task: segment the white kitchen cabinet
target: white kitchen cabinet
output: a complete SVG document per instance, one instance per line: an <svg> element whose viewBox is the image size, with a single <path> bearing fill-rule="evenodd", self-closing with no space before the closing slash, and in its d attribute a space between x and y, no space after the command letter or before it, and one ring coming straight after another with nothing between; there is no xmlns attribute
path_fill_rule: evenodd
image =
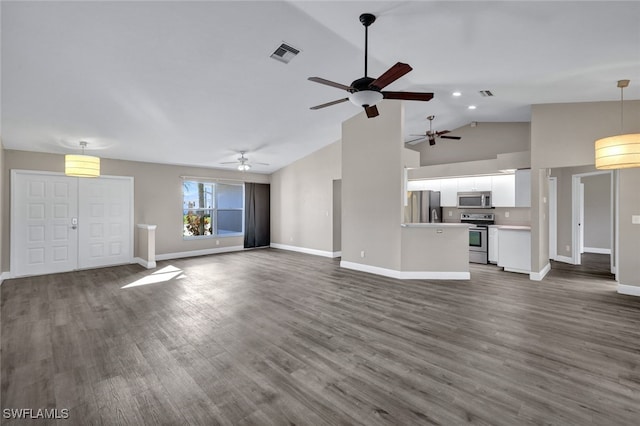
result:
<svg viewBox="0 0 640 426"><path fill-rule="evenodd" d="M489 263L498 264L499 245L498 247L499 242L498 238L499 228L495 226L489 226L488 233L488 259Z"/></svg>
<svg viewBox="0 0 640 426"><path fill-rule="evenodd" d="M457 207L458 178L450 178L446 179L440 179L441 203L441 207Z"/></svg>
<svg viewBox="0 0 640 426"><path fill-rule="evenodd" d="M502 227L498 233L498 266L503 267L505 271L521 273L529 273L531 268L531 231L525 227Z"/></svg>
<svg viewBox="0 0 640 426"><path fill-rule="evenodd" d="M425 190L440 191L440 179L425 179L423 180L412 180L408 181L407 186L407 191L416 191Z"/></svg>
<svg viewBox="0 0 640 426"><path fill-rule="evenodd" d="M473 176L469 177L462 177L457 179L458 183L458 191L461 192L491 191L491 176Z"/></svg>
<svg viewBox="0 0 640 426"><path fill-rule="evenodd" d="M523 170L517 170L515 176L515 207L531 207L531 169L525 169Z"/></svg>
<svg viewBox="0 0 640 426"><path fill-rule="evenodd" d="M515 207L515 175L511 174L502 174L491 176L492 180L492 185L491 189L493 198L492 203L494 207Z"/></svg>

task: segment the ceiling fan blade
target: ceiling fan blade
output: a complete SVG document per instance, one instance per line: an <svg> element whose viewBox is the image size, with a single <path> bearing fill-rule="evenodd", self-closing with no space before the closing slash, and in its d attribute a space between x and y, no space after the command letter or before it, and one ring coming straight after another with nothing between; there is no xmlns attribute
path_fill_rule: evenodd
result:
<svg viewBox="0 0 640 426"><path fill-rule="evenodd" d="M428 135L426 134L412 134L409 136L420 136L424 138Z"/></svg>
<svg viewBox="0 0 640 426"><path fill-rule="evenodd" d="M448 130L444 130L442 131L438 131L434 133L438 136L440 136L451 132Z"/></svg>
<svg viewBox="0 0 640 426"><path fill-rule="evenodd" d="M254 162L251 164L258 165L262 165L266 166L270 165L269 163L255 162Z"/></svg>
<svg viewBox="0 0 640 426"><path fill-rule="evenodd" d="M232 161L230 162L222 162L218 164L236 164L240 162L236 161Z"/></svg>
<svg viewBox="0 0 640 426"><path fill-rule="evenodd" d="M441 138L446 139L460 140L462 138L458 136L440 136Z"/></svg>
<svg viewBox="0 0 640 426"><path fill-rule="evenodd" d="M375 105L371 106L365 107L365 111L368 118L373 118L378 116L379 114L377 107Z"/></svg>
<svg viewBox="0 0 640 426"><path fill-rule="evenodd" d="M349 100L348 98L344 98L342 99L341 99L329 102L312 107L309 109L315 110L338 104Z"/></svg>
<svg viewBox="0 0 640 426"><path fill-rule="evenodd" d="M309 77L308 80L311 81L322 84L341 89L348 91L352 89L350 86L348 86L328 80L318 77Z"/></svg>
<svg viewBox="0 0 640 426"><path fill-rule="evenodd" d="M412 92L392 92L384 91L380 93L382 93L385 99L397 99L419 101L429 101L434 97L434 93Z"/></svg>
<svg viewBox="0 0 640 426"><path fill-rule="evenodd" d="M370 84L370 87L373 87L379 90L385 87L409 72L413 69L410 65L404 63L398 62Z"/></svg>

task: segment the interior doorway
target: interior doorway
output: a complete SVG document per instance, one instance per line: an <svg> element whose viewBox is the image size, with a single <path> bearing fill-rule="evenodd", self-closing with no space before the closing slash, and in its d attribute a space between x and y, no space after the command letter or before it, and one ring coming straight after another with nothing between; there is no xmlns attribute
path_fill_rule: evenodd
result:
<svg viewBox="0 0 640 426"><path fill-rule="evenodd" d="M603 264L606 256L606 262L609 266L610 273L615 273L614 216L614 180L612 171L598 171L586 173L574 174L572 178L572 254L571 263L578 265L583 265L583 254L598 255L585 258L594 264Z"/></svg>
<svg viewBox="0 0 640 426"><path fill-rule="evenodd" d="M12 277L46 274L127 263L131 263L133 256L133 177L121 177L77 178L58 173L12 170L11 175L11 271Z"/></svg>

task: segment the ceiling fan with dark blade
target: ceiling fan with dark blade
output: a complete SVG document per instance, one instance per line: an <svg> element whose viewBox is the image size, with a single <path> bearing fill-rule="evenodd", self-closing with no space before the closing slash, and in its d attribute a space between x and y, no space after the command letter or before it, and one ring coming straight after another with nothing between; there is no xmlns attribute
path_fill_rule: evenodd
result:
<svg viewBox="0 0 640 426"><path fill-rule="evenodd" d="M423 135L411 135L414 136L420 136L420 138L415 139L405 142L408 144L414 144L419 141L428 140L430 145L432 146L436 144L436 138L459 140L462 138L458 136L449 135L445 135L451 132L449 130L437 131L432 131L432 123L436 116L432 115L427 117L430 123L429 130Z"/></svg>
<svg viewBox="0 0 640 426"><path fill-rule="evenodd" d="M249 158L245 157L246 151L240 151L241 156L237 158L237 161L223 162L219 164L238 164L238 170L243 171L247 171L251 168L252 164L269 166L268 165L270 164L266 163L262 163L258 162L249 163Z"/></svg>
<svg viewBox="0 0 640 426"><path fill-rule="evenodd" d="M315 110L338 104L343 102L350 101L356 105L364 108L368 118L378 117L379 113L376 104L383 99L393 99L423 101L430 101L433 97L433 93L415 92L404 92L382 91L382 89L392 83L412 70L411 66L404 63L398 62L376 79L367 76L368 48L368 27L377 19L374 15L366 12L359 17L360 22L365 26L365 46L364 77L355 80L348 86L318 77L309 77L308 80L350 92L348 97L311 107L312 110Z"/></svg>

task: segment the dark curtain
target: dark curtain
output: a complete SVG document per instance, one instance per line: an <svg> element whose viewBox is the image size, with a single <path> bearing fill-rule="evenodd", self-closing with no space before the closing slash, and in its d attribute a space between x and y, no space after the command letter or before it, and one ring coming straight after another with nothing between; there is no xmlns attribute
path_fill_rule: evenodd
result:
<svg viewBox="0 0 640 426"><path fill-rule="evenodd" d="M245 183L245 223L244 246L246 248L270 246L270 184Z"/></svg>

